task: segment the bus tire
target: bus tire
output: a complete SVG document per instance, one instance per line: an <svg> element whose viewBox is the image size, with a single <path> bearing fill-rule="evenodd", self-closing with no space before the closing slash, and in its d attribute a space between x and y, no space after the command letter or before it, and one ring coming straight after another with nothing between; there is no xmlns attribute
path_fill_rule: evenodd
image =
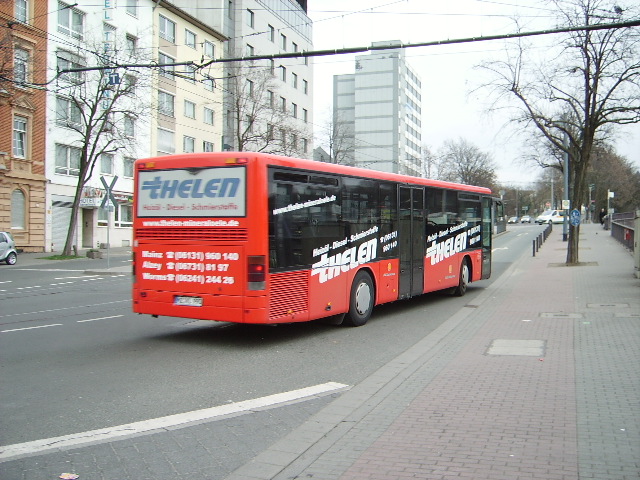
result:
<svg viewBox="0 0 640 480"><path fill-rule="evenodd" d="M460 270L459 281L458 286L454 288L453 294L460 297L465 295L470 279L470 270L468 258L464 258L461 265Z"/></svg>
<svg viewBox="0 0 640 480"><path fill-rule="evenodd" d="M364 325L370 317L373 309L375 296L375 289L370 274L363 270L360 270L355 277L351 288L349 310L343 321L343 325L355 327Z"/></svg>

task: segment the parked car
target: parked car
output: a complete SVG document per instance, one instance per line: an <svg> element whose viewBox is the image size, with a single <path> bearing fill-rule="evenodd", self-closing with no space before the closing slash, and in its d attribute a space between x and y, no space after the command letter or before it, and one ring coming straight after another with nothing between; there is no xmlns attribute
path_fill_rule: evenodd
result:
<svg viewBox="0 0 640 480"><path fill-rule="evenodd" d="M540 215L536 219L536 223L540 224L563 223L564 221L564 210L546 210Z"/></svg>
<svg viewBox="0 0 640 480"><path fill-rule="evenodd" d="M525 215L521 218L520 222L523 223L531 223L532 221L531 217L529 215Z"/></svg>
<svg viewBox="0 0 640 480"><path fill-rule="evenodd" d="M507 223L512 224L518 223L518 217L517 217L514 216L509 218Z"/></svg>
<svg viewBox="0 0 640 480"><path fill-rule="evenodd" d="M12 236L9 232L0 232L0 261L5 261L9 265L14 265L17 261L17 251L15 248L15 242Z"/></svg>

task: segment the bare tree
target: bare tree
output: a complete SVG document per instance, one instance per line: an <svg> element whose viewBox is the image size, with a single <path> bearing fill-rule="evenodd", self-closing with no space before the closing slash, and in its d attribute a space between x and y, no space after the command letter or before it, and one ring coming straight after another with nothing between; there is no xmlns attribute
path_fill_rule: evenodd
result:
<svg viewBox="0 0 640 480"><path fill-rule="evenodd" d="M234 144L228 147L238 151L253 151L294 156L299 156L304 151L302 143L308 138L309 133L293 118L285 99L278 94L279 83L270 70L253 62L236 63L228 68L225 87L226 91L226 99L227 121L232 123L231 134Z"/></svg>
<svg viewBox="0 0 640 480"><path fill-rule="evenodd" d="M483 152L476 146L461 138L455 141L451 140L445 142L439 155L439 179L473 185L485 186L491 188L496 184L495 164L491 157L487 153Z"/></svg>
<svg viewBox="0 0 640 480"><path fill-rule="evenodd" d="M638 29L624 28L566 33L557 55L548 55L540 62L529 61L530 50L521 43L507 60L485 64L484 68L492 72L494 79L490 86L498 102L516 99L518 106L513 119L521 128L531 129L546 148L546 157L536 156L541 166L552 166L560 170L564 169L564 158L568 157L570 192L569 199L574 209L586 204L588 191L587 174L594 147L613 135L613 126L640 122L640 37ZM631 9L624 9L609 0L550 0L560 22L571 27L609 23L635 14ZM566 263L579 264L579 226L570 225Z"/></svg>
<svg viewBox="0 0 640 480"><path fill-rule="evenodd" d="M64 73L60 78L60 87L65 96L59 98L55 107L56 122L75 132L71 136L69 144L78 148L79 153L74 170L78 179L72 207L70 222L62 255L71 255L77 224L79 207L83 188L93 175L96 163L102 156L133 148L135 138L129 127L131 121L143 118L150 107L149 103L142 100L135 92L144 88L139 75L122 69L118 70L100 69L83 73L79 72ZM87 66L104 67L111 65L111 60L107 56L95 54L92 58L94 64Z"/></svg>

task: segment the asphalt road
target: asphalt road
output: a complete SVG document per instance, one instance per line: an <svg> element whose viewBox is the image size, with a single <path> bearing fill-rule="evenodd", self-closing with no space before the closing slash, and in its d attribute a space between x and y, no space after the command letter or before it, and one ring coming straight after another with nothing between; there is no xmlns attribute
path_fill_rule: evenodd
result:
<svg viewBox="0 0 640 480"><path fill-rule="evenodd" d="M494 239L493 279L471 284L466 296L458 298L439 293L379 307L365 327L341 328L316 322L274 326L251 326L195 321L166 317L155 318L131 314L130 298L131 278L127 275L117 277L83 275L84 270L92 265L90 260L77 260L25 266L0 266L0 359L3 386L0 390L0 443L7 445L102 428L256 398L329 382L354 385L428 334L498 277L520 255L531 254L531 242L543 228L535 225L514 225L508 233ZM113 256L112 263L127 262L126 256Z"/></svg>

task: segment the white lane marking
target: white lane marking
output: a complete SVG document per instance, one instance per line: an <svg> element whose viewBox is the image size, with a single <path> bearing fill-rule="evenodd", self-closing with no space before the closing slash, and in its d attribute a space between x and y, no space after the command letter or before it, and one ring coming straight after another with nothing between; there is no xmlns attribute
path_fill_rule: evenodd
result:
<svg viewBox="0 0 640 480"><path fill-rule="evenodd" d="M14 281L0 281L0 284L8 283L12 283Z"/></svg>
<svg viewBox="0 0 640 480"><path fill-rule="evenodd" d="M110 441L117 438L126 437L156 430L174 428L188 425L217 417L269 407L348 388L348 385L334 382L327 383L230 404L198 410L101 429L73 434L0 447L0 463L22 456L27 456L46 451L75 447L90 443Z"/></svg>
<svg viewBox="0 0 640 480"><path fill-rule="evenodd" d="M125 315L115 315L113 316L102 317L96 318L83 320L77 321L77 323L81 323L90 322L107 319L123 317Z"/></svg>
<svg viewBox="0 0 640 480"><path fill-rule="evenodd" d="M20 287L16 287L16 290L24 290L28 289L41 288L41 286L35 285L36 286Z"/></svg>
<svg viewBox="0 0 640 480"><path fill-rule="evenodd" d="M6 318L10 317L36 314L47 313L81 308L94 307L106 305L110 305L118 303L130 302L132 300L118 300L120 301L105 302L101 303L84 305L80 305L69 307L64 307L60 308L43 310L32 312L25 312L6 315L0 315L0 318Z"/></svg>
<svg viewBox="0 0 640 480"><path fill-rule="evenodd" d="M93 277L98 277L98 275L87 275L85 276L74 276L60 277L54 278L54 280L58 280L75 279L83 279Z"/></svg>
<svg viewBox="0 0 640 480"><path fill-rule="evenodd" d="M49 324L47 325L30 327L26 327L14 329L4 330L0 331L0 333L16 332L17 331L28 330L44 328L52 327L57 326L61 326L64 324Z"/></svg>

